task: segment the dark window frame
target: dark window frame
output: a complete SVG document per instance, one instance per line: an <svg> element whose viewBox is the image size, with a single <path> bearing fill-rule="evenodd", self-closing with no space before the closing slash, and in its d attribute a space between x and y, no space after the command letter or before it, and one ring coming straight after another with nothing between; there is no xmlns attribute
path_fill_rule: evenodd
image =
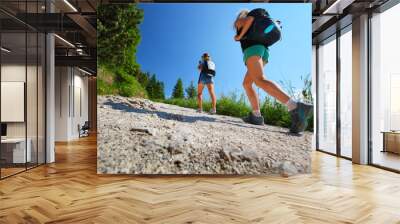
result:
<svg viewBox="0 0 400 224"><path fill-rule="evenodd" d="M316 47L316 55L315 59L316 67L316 119L316 150L321 152L351 161L352 158L342 155L341 151L341 130L340 105L341 101L340 92L341 71L340 58L340 41L341 36L348 32L352 32L352 28L348 28L352 26L352 22L342 27L336 26L336 32L319 41ZM319 78L320 74L319 67L319 56L318 49L322 43L330 42L331 41L336 41L336 62L335 60L336 66L336 118L336 149L335 153L330 152L326 150L320 148L319 141L319 133L320 129L319 124L319 107L318 107L320 99L319 92Z"/></svg>

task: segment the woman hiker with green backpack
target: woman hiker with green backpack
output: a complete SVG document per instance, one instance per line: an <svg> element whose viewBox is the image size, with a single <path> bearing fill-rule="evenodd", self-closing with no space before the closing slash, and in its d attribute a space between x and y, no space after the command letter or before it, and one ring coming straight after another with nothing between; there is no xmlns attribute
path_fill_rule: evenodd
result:
<svg viewBox="0 0 400 224"><path fill-rule="evenodd" d="M244 10L239 13L234 23L234 27L238 33L234 36L235 41L240 41L241 46L243 53L243 59L247 69L246 74L244 78L243 85L253 110L247 117L243 118L245 122L257 125L264 125L264 119L261 115L260 110L259 100L253 87L253 83L275 98L280 102L286 105L291 116L292 122L290 129L290 133L299 133L304 131L307 125L307 120L313 110L313 105L297 101L293 99L286 93L274 82L265 78L263 70L264 66L268 63L269 53L269 47L281 38L280 22L276 22L270 19L268 12L264 9L258 8L251 11Z"/></svg>

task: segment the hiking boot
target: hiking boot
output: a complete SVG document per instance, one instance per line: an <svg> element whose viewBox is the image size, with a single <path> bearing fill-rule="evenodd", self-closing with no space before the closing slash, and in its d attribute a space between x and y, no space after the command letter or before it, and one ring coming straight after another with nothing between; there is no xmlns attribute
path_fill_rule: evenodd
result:
<svg viewBox="0 0 400 224"><path fill-rule="evenodd" d="M264 120L263 116L254 116L252 112L250 112L249 115L241 119L244 121L244 122L256 125L262 125L264 124Z"/></svg>
<svg viewBox="0 0 400 224"><path fill-rule="evenodd" d="M209 112L210 114L215 115L216 113L216 109L211 108Z"/></svg>
<svg viewBox="0 0 400 224"><path fill-rule="evenodd" d="M304 131L306 128L308 124L308 119L311 114L312 114L313 110L313 106L314 105L305 103L299 102L298 101L297 106L294 110L293 110L289 112L291 116L291 121L292 119L290 130L291 133L295 133L297 134Z"/></svg>
<svg viewBox="0 0 400 224"><path fill-rule="evenodd" d="M201 110L200 108L195 111L198 113L202 113L202 108Z"/></svg>

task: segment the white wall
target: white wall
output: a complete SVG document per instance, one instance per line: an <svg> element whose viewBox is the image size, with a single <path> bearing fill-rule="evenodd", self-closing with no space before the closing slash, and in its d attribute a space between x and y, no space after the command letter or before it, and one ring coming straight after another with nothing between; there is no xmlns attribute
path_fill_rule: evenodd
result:
<svg viewBox="0 0 400 224"><path fill-rule="evenodd" d="M3 64L1 67L2 72L1 73L2 77L2 81L20 81L25 82L25 77L26 71L25 63L24 65L12 64Z"/></svg>
<svg viewBox="0 0 400 224"><path fill-rule="evenodd" d="M25 66L25 64L9 63L1 66L2 85L3 87L4 82L20 82L26 83L26 107L24 98L25 96L21 96L23 102L20 102L20 107L16 108L8 107L3 105L1 109L3 114L6 113L20 113L22 118L21 122L5 122L7 125L7 137L12 138L23 138L27 136L31 143L30 147L32 151L32 161L35 162L38 157L40 163L44 163L45 155L45 145L44 136L45 132L44 128L45 124L44 115L44 94L45 90L43 88L44 84L43 79L44 75L42 72L42 67L33 66L31 65ZM2 89L2 99L7 98L7 94L12 94L9 92L5 92L5 89ZM24 86L23 89L17 90L20 92L14 94L25 94ZM27 116L25 121L25 111ZM25 79L27 76L27 82Z"/></svg>
<svg viewBox="0 0 400 224"><path fill-rule="evenodd" d="M55 107L55 118L56 122L55 141L68 141L79 138L78 125L83 125L85 121L88 121L88 78L81 72L78 69L70 67L56 67L56 76Z"/></svg>
<svg viewBox="0 0 400 224"><path fill-rule="evenodd" d="M69 112L69 96L68 96L70 80L69 73L69 69L66 67L56 67L55 70L55 114L55 141L64 141L68 140L69 126L68 122Z"/></svg>
<svg viewBox="0 0 400 224"><path fill-rule="evenodd" d="M72 131L72 135L76 137L79 137L78 127L77 129L78 124L82 126L86 120L87 122L88 120L88 78L81 75L84 73L82 73L77 70L76 71L75 69L74 81L73 86L74 84L74 90L73 94L76 94L73 97L75 102L73 114L74 115L72 121L71 119ZM76 75L77 71L80 72Z"/></svg>
<svg viewBox="0 0 400 224"><path fill-rule="evenodd" d="M14 64L3 64L1 67L1 81L12 81L25 82L25 78L26 70L25 63L24 65ZM8 122L7 125L7 137L25 137L25 122ZM1 108L1 110L7 110L7 108Z"/></svg>
<svg viewBox="0 0 400 224"><path fill-rule="evenodd" d="M24 114L25 116L25 104L24 106L25 100L25 82L7 82L1 81L1 108L5 108L1 110L1 122L25 122ZM36 104L35 106L34 108L36 108Z"/></svg>

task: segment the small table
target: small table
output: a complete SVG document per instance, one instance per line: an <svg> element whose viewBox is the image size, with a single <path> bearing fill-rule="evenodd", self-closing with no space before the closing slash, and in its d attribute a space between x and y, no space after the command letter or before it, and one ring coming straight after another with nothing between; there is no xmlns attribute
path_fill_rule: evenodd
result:
<svg viewBox="0 0 400 224"><path fill-rule="evenodd" d="M1 139L2 151L2 158L0 159L5 159L7 163L20 164L28 162L31 162L31 140L30 138L24 139L26 138L4 138L6 139ZM25 139L27 143L26 152L25 151Z"/></svg>
<svg viewBox="0 0 400 224"><path fill-rule="evenodd" d="M383 133L383 148L382 152L389 152L393 153L400 154L400 131L384 131L380 133Z"/></svg>

